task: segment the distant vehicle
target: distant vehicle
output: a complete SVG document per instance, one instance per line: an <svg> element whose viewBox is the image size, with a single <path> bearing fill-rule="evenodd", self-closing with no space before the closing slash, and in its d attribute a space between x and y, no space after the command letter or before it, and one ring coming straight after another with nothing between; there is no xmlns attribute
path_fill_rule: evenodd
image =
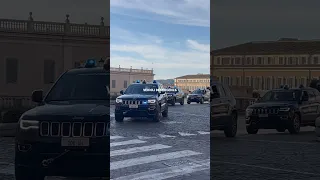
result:
<svg viewBox="0 0 320 180"><path fill-rule="evenodd" d="M152 120L156 122L160 122L161 116L166 117L168 116L168 99L165 91L162 85L156 81L150 83L137 81L136 83L129 85L125 91L121 90L120 93L122 95L116 98L115 111L115 120L118 122L122 122L124 119L124 117L144 117L154 119Z"/></svg>
<svg viewBox="0 0 320 180"><path fill-rule="evenodd" d="M315 126L315 120L319 117L320 111L320 95L319 91L313 88L300 86L300 88L291 88L285 87L268 91L262 98L258 99L256 103L250 106L246 110L246 127L248 134L257 134L259 129L275 129L279 132L285 132L287 128L291 134L296 134L300 132L300 127L307 126Z"/></svg>
<svg viewBox="0 0 320 180"><path fill-rule="evenodd" d="M187 103L190 104L192 102L194 102L202 104L206 101L210 102L210 91L205 89L198 89L196 90L195 90L189 94L187 96Z"/></svg>
<svg viewBox="0 0 320 180"><path fill-rule="evenodd" d="M38 104L38 106L24 113L19 120L15 143L15 180L44 180L45 176L61 176L84 177L108 177L109 172L107 170L110 165L110 150L109 146L110 142L110 117L109 108L110 98L108 93L109 79L109 75L107 71L101 67L96 67L95 60L88 60L85 67L70 70L66 72L58 79L44 98L42 89L32 92L32 100Z"/></svg>
<svg viewBox="0 0 320 180"><path fill-rule="evenodd" d="M180 88L175 87L173 88L169 88L167 89L171 89L166 92L168 97L168 103L174 106L176 103L180 103L180 105L184 105L185 98L185 94L184 93Z"/></svg>
<svg viewBox="0 0 320 180"><path fill-rule="evenodd" d="M235 137L237 133L238 117L238 113L236 107L236 100L228 86L219 82L214 82L211 86L211 93L210 97L211 101L210 103L211 109L211 121L210 119L211 130L220 130L224 131L225 136L228 137Z"/></svg>

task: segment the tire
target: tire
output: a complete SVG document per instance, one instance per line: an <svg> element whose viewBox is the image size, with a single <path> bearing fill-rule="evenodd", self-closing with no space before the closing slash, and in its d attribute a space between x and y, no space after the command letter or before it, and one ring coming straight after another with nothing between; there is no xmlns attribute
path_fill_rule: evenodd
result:
<svg viewBox="0 0 320 180"><path fill-rule="evenodd" d="M246 130L248 134L257 134L259 130L259 129L252 126L253 125L248 125L247 127L246 125Z"/></svg>
<svg viewBox="0 0 320 180"><path fill-rule="evenodd" d="M204 103L204 99L202 98L200 102L200 104L203 104Z"/></svg>
<svg viewBox="0 0 320 180"><path fill-rule="evenodd" d="M38 174L39 171L31 171L31 170L24 167L15 166L15 179L18 180L44 180L46 176Z"/></svg>
<svg viewBox="0 0 320 180"><path fill-rule="evenodd" d="M162 109L158 108L153 118L154 123L155 122L159 122L161 117L161 110Z"/></svg>
<svg viewBox="0 0 320 180"><path fill-rule="evenodd" d="M172 104L171 102L172 107L173 106L175 106L176 100L174 97Z"/></svg>
<svg viewBox="0 0 320 180"><path fill-rule="evenodd" d="M238 118L237 120L237 115L233 113L231 119L231 121L228 125L224 130L224 133L226 137L235 137L237 133L237 124Z"/></svg>
<svg viewBox="0 0 320 180"><path fill-rule="evenodd" d="M184 99L183 97L180 103L180 105L184 105Z"/></svg>
<svg viewBox="0 0 320 180"><path fill-rule="evenodd" d="M187 104L190 104L192 102L187 101Z"/></svg>
<svg viewBox="0 0 320 180"><path fill-rule="evenodd" d="M298 134L300 132L301 124L300 116L296 113L295 113L290 123L289 124L288 130L290 133L291 134Z"/></svg>
<svg viewBox="0 0 320 180"><path fill-rule="evenodd" d="M277 128L276 130L279 132L285 132L286 130L286 128Z"/></svg>
<svg viewBox="0 0 320 180"><path fill-rule="evenodd" d="M164 117L168 117L168 105L166 105L166 109L162 112L162 116Z"/></svg>
<svg viewBox="0 0 320 180"><path fill-rule="evenodd" d="M123 122L124 118L125 117L121 114L115 114L115 118L116 122Z"/></svg>

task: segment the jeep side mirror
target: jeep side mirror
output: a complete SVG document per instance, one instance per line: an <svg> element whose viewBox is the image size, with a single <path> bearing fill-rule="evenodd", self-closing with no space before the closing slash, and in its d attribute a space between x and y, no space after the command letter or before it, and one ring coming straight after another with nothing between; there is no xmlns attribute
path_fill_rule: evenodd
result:
<svg viewBox="0 0 320 180"><path fill-rule="evenodd" d="M32 101L37 103L41 103L43 100L43 90L35 90L34 92L33 90L32 97Z"/></svg>
<svg viewBox="0 0 320 180"><path fill-rule="evenodd" d="M121 89L120 94L123 95L124 93L123 89L122 91Z"/></svg>

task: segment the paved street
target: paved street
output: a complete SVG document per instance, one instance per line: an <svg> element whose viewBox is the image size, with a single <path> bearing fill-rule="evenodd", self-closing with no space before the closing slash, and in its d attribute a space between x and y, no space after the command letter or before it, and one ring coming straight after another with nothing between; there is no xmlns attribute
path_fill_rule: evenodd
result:
<svg viewBox="0 0 320 180"><path fill-rule="evenodd" d="M256 135L247 135L245 129L244 118L239 118L238 137L234 139L225 138L222 132L216 132L211 134L211 175L214 180L226 180L233 179L242 180L253 179L268 180L293 179L298 180L307 179L313 180L320 179L320 142L317 142L313 127L308 127L302 128L301 134L297 135L290 135L287 131L284 133L279 133L274 130L262 130Z"/></svg>
<svg viewBox="0 0 320 180"><path fill-rule="evenodd" d="M122 123L116 123L112 120L111 129L111 159L111 177L115 180L129 180L133 179L146 180L152 179L157 180L163 179L186 180L206 180L210 179L209 162L210 155L209 128L209 104L196 104L196 103L181 105L177 103L176 106L169 106L169 116L162 119L160 123L151 122L150 120L136 120L128 118Z"/></svg>
<svg viewBox="0 0 320 180"><path fill-rule="evenodd" d="M210 163L209 120L209 104L196 104L196 103L181 105L177 103L176 106L169 106L169 116L166 118L162 118L161 122L157 123L146 120L142 120L126 118L123 123L115 123L113 116L113 106L111 110L112 115L111 124L111 178L114 180L160 180L164 179L173 180L193 180L197 179L202 180L210 180ZM13 158L14 158L13 138L0 138L0 180L14 180ZM47 180L58 180L66 178L51 177Z"/></svg>

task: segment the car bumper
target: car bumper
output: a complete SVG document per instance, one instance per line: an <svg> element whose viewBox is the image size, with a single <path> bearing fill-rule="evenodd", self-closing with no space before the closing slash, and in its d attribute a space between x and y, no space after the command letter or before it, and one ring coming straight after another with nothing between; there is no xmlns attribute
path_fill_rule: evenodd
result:
<svg viewBox="0 0 320 180"><path fill-rule="evenodd" d="M188 98L187 101L190 102L200 102L201 98Z"/></svg>
<svg viewBox="0 0 320 180"><path fill-rule="evenodd" d="M290 115L268 115L268 117L264 117L252 116L246 117L246 125L255 126L253 127L264 129L274 129L280 127L287 127L292 118Z"/></svg>
<svg viewBox="0 0 320 180"><path fill-rule="evenodd" d="M117 106L115 110L115 114L121 114L125 117L151 117L155 115L157 113L156 106L148 106L140 107L136 109L131 109L127 106Z"/></svg>

